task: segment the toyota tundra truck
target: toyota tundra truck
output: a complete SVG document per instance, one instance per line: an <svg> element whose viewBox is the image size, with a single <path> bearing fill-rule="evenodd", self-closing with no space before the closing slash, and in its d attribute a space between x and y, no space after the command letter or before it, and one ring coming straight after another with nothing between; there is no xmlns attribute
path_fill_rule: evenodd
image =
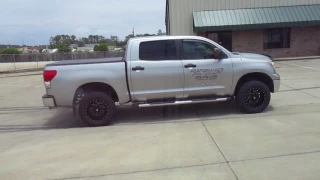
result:
<svg viewBox="0 0 320 180"><path fill-rule="evenodd" d="M44 67L43 76L46 93L42 98L44 106L51 108L61 107L72 108L88 126L103 126L108 125L114 116L118 106L128 104L138 108L143 108L159 106L168 106L199 103L220 102L235 100L242 113L261 113L269 106L271 95L280 89L280 76L276 72L273 59L267 55L231 52L215 42L203 37L193 36L154 36L152 37L132 38L127 43L124 57L114 58L79 60L63 61L49 64Z"/></svg>

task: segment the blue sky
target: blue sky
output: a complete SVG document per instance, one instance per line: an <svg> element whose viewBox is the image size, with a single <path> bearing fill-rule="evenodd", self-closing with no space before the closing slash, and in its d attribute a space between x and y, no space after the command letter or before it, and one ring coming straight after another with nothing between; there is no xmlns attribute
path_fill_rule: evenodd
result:
<svg viewBox="0 0 320 180"><path fill-rule="evenodd" d="M59 34L73 34L79 37L84 37L90 34L102 35L108 37L111 35L115 35L122 39L132 32L132 28L135 27L135 32L139 34L142 33L156 33L160 29L165 32L165 0L86 0L57 0L53 1L43 0L0 0L0 17L2 17L0 23L0 44L16 44L21 45L22 41L28 45L48 44L49 37Z"/></svg>

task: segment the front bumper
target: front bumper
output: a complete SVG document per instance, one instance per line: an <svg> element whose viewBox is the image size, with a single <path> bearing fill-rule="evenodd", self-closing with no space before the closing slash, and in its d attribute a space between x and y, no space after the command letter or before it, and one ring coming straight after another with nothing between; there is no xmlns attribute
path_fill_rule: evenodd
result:
<svg viewBox="0 0 320 180"><path fill-rule="evenodd" d="M280 87L280 80L273 80L274 86L274 92L275 92L279 91Z"/></svg>
<svg viewBox="0 0 320 180"><path fill-rule="evenodd" d="M45 107L53 108L57 106L56 105L55 98L52 96L48 95L44 95L42 98L43 103Z"/></svg>
<svg viewBox="0 0 320 180"><path fill-rule="evenodd" d="M274 88L274 92L275 92L279 91L280 87L280 75L278 74L272 74L271 77L273 80Z"/></svg>

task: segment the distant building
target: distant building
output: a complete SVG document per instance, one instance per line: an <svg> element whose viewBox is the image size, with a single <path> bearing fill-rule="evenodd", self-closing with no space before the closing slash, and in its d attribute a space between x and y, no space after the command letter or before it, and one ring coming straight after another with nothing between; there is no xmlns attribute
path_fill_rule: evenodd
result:
<svg viewBox="0 0 320 180"><path fill-rule="evenodd" d="M115 51L115 48L117 47L113 46L108 46L108 50L111 51Z"/></svg>
<svg viewBox="0 0 320 180"><path fill-rule="evenodd" d="M33 49L31 52L34 54L37 54L41 52L37 49Z"/></svg>
<svg viewBox="0 0 320 180"><path fill-rule="evenodd" d="M121 51L123 50L123 48L114 46L108 46L108 49L110 52Z"/></svg>
<svg viewBox="0 0 320 180"><path fill-rule="evenodd" d="M69 47L69 48L74 49L78 48L78 44L71 44Z"/></svg>
<svg viewBox="0 0 320 180"><path fill-rule="evenodd" d="M76 44L72 44L69 46L72 50L72 52L81 51L91 52L95 50L94 49L95 45L100 45L98 44L85 44L84 47L80 47ZM122 51L122 48L121 48L114 46L108 46L108 50L112 52L113 51Z"/></svg>
<svg viewBox="0 0 320 180"><path fill-rule="evenodd" d="M124 49L122 48L114 48L114 51L122 51Z"/></svg>
<svg viewBox="0 0 320 180"><path fill-rule="evenodd" d="M275 57L311 56L320 55L320 0L285 0L274 1L266 0L224 0L166 0L166 31L168 35L196 35L205 37L219 43L227 49L231 51L240 52L250 52L270 55Z"/></svg>
<svg viewBox="0 0 320 180"><path fill-rule="evenodd" d="M76 51L93 51L94 50L94 46L99 44L85 44L84 47L80 47L76 44L71 44L69 47L72 49L76 49Z"/></svg>
<svg viewBox="0 0 320 180"><path fill-rule="evenodd" d="M44 49L43 48L42 53L54 53L58 52L58 49Z"/></svg>
<svg viewBox="0 0 320 180"><path fill-rule="evenodd" d="M27 47L22 47L17 49L22 52L26 52L36 50L40 49L39 48L38 46L25 46Z"/></svg>

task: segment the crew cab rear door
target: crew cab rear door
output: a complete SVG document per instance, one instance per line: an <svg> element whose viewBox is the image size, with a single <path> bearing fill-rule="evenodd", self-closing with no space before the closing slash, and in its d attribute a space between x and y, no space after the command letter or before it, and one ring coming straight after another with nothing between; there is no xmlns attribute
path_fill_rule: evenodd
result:
<svg viewBox="0 0 320 180"><path fill-rule="evenodd" d="M157 100L161 101L165 101L171 99L175 99L182 98L183 94L184 82L184 71L181 60L178 56L178 41L173 39L174 40L151 40L135 41L132 46L131 53L131 57L129 69L130 72L131 82L128 83L132 86L132 92L133 101L137 101L141 102Z"/></svg>
<svg viewBox="0 0 320 180"><path fill-rule="evenodd" d="M223 53L223 58L219 59L213 59L214 49L218 47L206 41L193 39L191 40L185 39L180 41L180 47L181 57L183 65L185 78L184 89L184 98L192 98L210 96L222 96L229 95L233 81L233 72L232 63L231 59L226 55L228 54Z"/></svg>

